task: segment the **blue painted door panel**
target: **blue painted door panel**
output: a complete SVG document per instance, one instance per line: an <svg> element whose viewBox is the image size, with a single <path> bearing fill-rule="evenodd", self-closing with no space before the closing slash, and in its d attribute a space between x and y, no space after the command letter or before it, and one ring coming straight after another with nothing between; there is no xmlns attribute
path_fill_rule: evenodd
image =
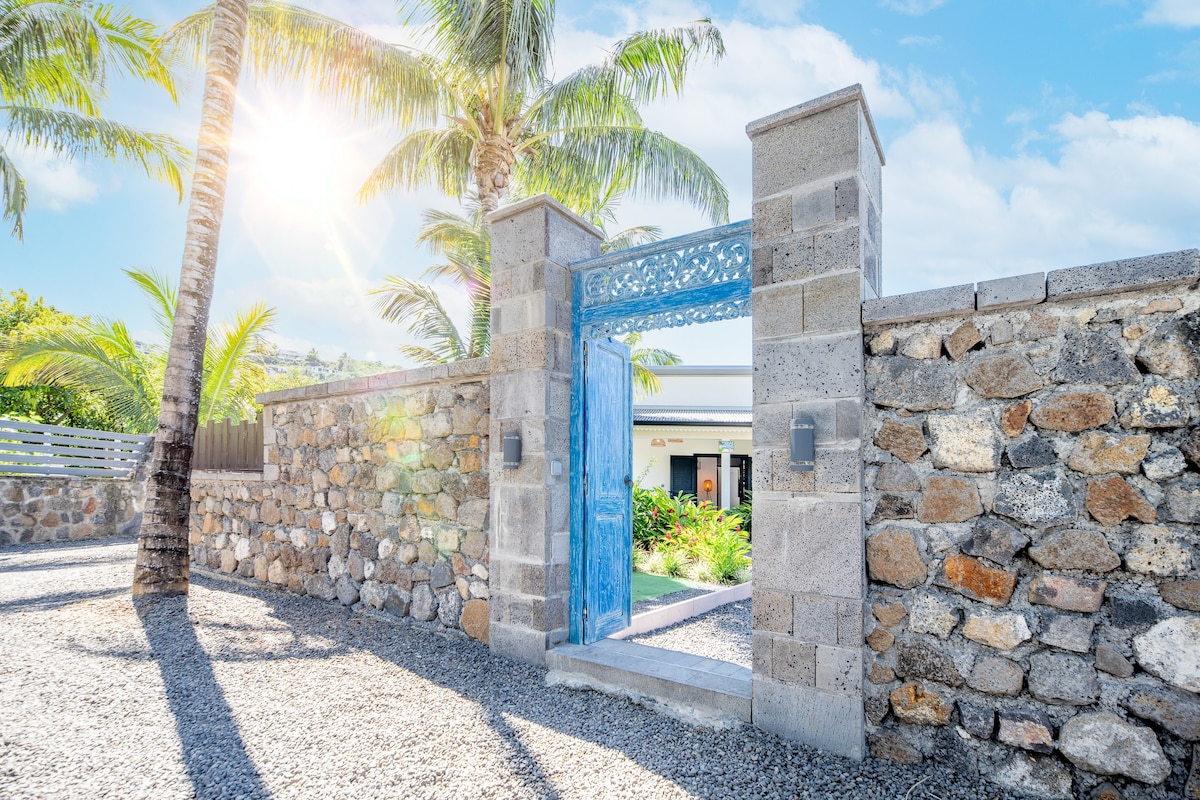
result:
<svg viewBox="0 0 1200 800"><path fill-rule="evenodd" d="M584 392L585 468L584 523L584 643L597 641L628 626L631 618L632 496L632 371L629 348L611 338L585 342Z"/></svg>

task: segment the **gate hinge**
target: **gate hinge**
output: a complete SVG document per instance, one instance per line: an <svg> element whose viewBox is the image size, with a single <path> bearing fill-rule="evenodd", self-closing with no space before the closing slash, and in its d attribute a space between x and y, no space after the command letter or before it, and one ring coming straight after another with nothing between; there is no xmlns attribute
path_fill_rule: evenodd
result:
<svg viewBox="0 0 1200 800"><path fill-rule="evenodd" d="M583 616L584 620L586 620L588 616L588 609L586 605L585 605L583 609Z"/></svg>
<svg viewBox="0 0 1200 800"><path fill-rule="evenodd" d="M588 493L589 485L589 478L587 474L585 474L583 480L583 491L585 495Z"/></svg>

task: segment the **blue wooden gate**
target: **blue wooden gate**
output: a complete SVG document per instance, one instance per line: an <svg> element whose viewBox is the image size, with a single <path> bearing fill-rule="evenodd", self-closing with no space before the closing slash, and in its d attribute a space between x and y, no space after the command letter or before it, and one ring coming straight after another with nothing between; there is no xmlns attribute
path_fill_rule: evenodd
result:
<svg viewBox="0 0 1200 800"><path fill-rule="evenodd" d="M584 529L589 532L584 541L583 638L584 643L596 641L629 626L631 616L632 435L632 374L629 348L614 339L601 339L585 343L584 366L585 425L588 446L585 455L584 492Z"/></svg>
<svg viewBox="0 0 1200 800"><path fill-rule="evenodd" d="M628 349L610 338L627 333L749 316L751 308L751 224L745 221L572 264L573 358L571 452L571 556L570 641L589 644L629 624L632 541L631 517L632 427L631 372Z"/></svg>

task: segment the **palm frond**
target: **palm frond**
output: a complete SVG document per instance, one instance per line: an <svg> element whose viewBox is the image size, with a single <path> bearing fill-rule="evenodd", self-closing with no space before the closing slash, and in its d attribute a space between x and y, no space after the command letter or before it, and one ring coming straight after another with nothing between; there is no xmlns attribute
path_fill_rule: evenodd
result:
<svg viewBox="0 0 1200 800"><path fill-rule="evenodd" d="M473 144L460 128L441 128L415 131L404 137L371 172L358 193L359 200L364 202L390 189L410 190L433 184L448 195L459 197L466 193L471 174L470 162Z"/></svg>
<svg viewBox="0 0 1200 800"><path fill-rule="evenodd" d="M142 292L145 297L150 301L158 328L164 340L169 340L172 334L174 317L177 300L177 293L166 276L156 271L130 269L123 271Z"/></svg>
<svg viewBox="0 0 1200 800"><path fill-rule="evenodd" d="M662 228L658 226L644 225L628 228L606 237L601 246L601 253L615 252L661 240Z"/></svg>
<svg viewBox="0 0 1200 800"><path fill-rule="evenodd" d="M3 382L4 386L51 385L99 394L110 408L130 421L131 429L137 432L152 432L156 424L160 383L156 381L153 361L138 353L122 323L81 321L74 325L61 327L34 327L4 344L3 361L7 371Z"/></svg>
<svg viewBox="0 0 1200 800"><path fill-rule="evenodd" d="M371 291L372 295L377 295L376 311L385 321L408 325L407 330L419 339L428 343L423 349L436 356L436 360L421 363L439 363L467 358L468 348L464 346L461 335L446 311L434 287L398 276L386 276L384 285Z"/></svg>
<svg viewBox="0 0 1200 800"><path fill-rule="evenodd" d="M606 186L619 177L628 180L630 191L648 200L680 199L707 213L713 224L724 224L728 218L728 192L720 178L695 152L657 131L631 126L609 126L573 131L563 136L557 147L549 149L539 157L537 165L547 185L580 186L588 184Z"/></svg>
<svg viewBox="0 0 1200 800"><path fill-rule="evenodd" d="M26 185L16 166L2 146L0 146L0 199L3 205L3 219L12 223L12 235L18 239L23 239L23 213L27 203L27 194Z"/></svg>
<svg viewBox="0 0 1200 800"><path fill-rule="evenodd" d="M85 116L72 112L29 106L12 105L7 108L10 132L28 146L48 148L56 154L80 157L98 155L127 161L140 166L147 175L171 185L182 199L183 186L180 165L186 162L187 152L173 137L150 133L101 118Z"/></svg>
<svg viewBox="0 0 1200 800"><path fill-rule="evenodd" d="M264 334L270 330L276 316L276 310L260 302L237 314L232 324L221 324L210 330L206 349L199 424L203 425L214 419L227 418L244 419L253 408L253 395L266 381L266 372L262 357L268 349Z"/></svg>
<svg viewBox="0 0 1200 800"><path fill-rule="evenodd" d="M503 92L543 83L549 71L552 50L554 22L554 0L508 0L504 2L474 2L470 0L402 0L397 4L406 22L423 21L430 23L431 30L429 48L444 61L454 61L466 72L478 77L491 74L506 75L500 88Z"/></svg>
<svg viewBox="0 0 1200 800"><path fill-rule="evenodd" d="M614 72L622 93L627 94L639 103L649 102L671 93L679 94L689 67L694 61L710 58L715 64L725 53L723 40L718 28L708 19L700 19L683 26L638 32L617 43L604 64Z"/></svg>
<svg viewBox="0 0 1200 800"><path fill-rule="evenodd" d="M249 7L249 24L244 61L255 78L303 84L338 107L373 120L388 119L404 127L434 125L444 90L435 71L418 54L384 41L337 20L308 9L275 0L251 0ZM164 35L164 45L191 62L201 65L205 58L213 21L213 10L211 6L182 20Z"/></svg>

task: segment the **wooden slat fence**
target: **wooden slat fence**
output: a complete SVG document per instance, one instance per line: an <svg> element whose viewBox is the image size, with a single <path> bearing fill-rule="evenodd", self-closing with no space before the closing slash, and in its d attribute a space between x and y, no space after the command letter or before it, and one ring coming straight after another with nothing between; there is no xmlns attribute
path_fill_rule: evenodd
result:
<svg viewBox="0 0 1200 800"><path fill-rule="evenodd" d="M263 468L263 423L259 420L234 423L228 420L215 421L197 430L192 466L194 470L257 471Z"/></svg>
<svg viewBox="0 0 1200 800"><path fill-rule="evenodd" d="M0 419L0 474L17 475L56 475L90 477L127 477L134 471L151 445L153 437L148 435L126 434L23 422Z"/></svg>

